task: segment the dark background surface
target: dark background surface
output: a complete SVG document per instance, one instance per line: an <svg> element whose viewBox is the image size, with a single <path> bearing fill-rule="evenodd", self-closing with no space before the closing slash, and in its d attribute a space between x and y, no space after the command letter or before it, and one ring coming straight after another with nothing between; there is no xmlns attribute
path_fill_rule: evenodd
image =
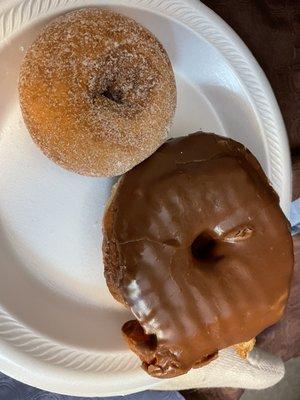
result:
<svg viewBox="0 0 300 400"><path fill-rule="evenodd" d="M284 118L293 154L300 153L300 33L300 0L203 0L202 2L212 9L228 23L242 39L252 52L267 76L274 91Z"/></svg>
<svg viewBox="0 0 300 400"><path fill-rule="evenodd" d="M244 41L254 55L266 74L273 88L283 115L289 137L293 160L293 188L294 198L300 197L300 0L203 0L204 3L222 17L236 32ZM295 255L295 274L290 299L285 316L279 323L260 334L257 341L259 346L280 356L285 360L300 355L300 236L294 237ZM49 394L14 381L10 378L0 375L0 400L28 400L41 399L45 400L68 399L71 397ZM200 390L196 390L182 392L186 399L193 400L238 400L244 391L237 389L210 389Z"/></svg>

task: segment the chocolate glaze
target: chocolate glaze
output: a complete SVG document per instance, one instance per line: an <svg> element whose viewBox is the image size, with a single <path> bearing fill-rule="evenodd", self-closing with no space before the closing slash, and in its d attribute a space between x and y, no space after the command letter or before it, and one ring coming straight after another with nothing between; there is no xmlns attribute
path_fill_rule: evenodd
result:
<svg viewBox="0 0 300 400"><path fill-rule="evenodd" d="M140 357L147 372L156 377L171 377L185 373L191 368L200 366L212 360L221 349L249 340L281 317L287 300L293 264L293 251L288 222L280 209L278 199L256 159L240 143L211 134L197 133L186 137L170 140L158 149L152 156L129 172L122 178L112 198L104 219L104 258L107 283L113 295L131 309L136 319L125 324L122 330L129 345Z"/></svg>

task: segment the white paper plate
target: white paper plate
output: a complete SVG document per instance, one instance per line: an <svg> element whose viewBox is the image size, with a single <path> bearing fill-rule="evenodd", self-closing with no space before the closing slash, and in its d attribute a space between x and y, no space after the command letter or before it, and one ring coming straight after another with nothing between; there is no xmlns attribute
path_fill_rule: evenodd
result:
<svg viewBox="0 0 300 400"><path fill-rule="evenodd" d="M170 0L87 1L83 0L8 0L0 2L0 256L0 370L18 380L52 391L76 395L97 395L122 394L148 388L158 382L139 369L139 361L124 345L120 332L121 324L131 316L112 299L107 290L103 276L101 245L101 221L103 208L112 184L112 180L84 177L65 171L47 159L33 143L22 121L17 96L18 68L25 51L43 25L62 12L87 5L105 5L134 18L152 31L167 49L174 67L178 88L178 107L172 134L181 135L201 129L229 136L240 141L250 148L260 161L280 196L282 208L287 213L289 208L291 171L287 138L281 115L269 84L250 52L232 30L218 17L198 1Z"/></svg>

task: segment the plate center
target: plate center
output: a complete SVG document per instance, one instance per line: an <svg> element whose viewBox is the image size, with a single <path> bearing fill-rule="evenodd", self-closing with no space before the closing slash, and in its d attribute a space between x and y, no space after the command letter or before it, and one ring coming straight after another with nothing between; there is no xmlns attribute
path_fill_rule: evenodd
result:
<svg viewBox="0 0 300 400"><path fill-rule="evenodd" d="M83 297L86 302L111 305L115 304L108 293L103 275L103 268L101 246L102 241L101 224L103 212L113 184L117 179L85 177L66 171L46 158L31 139L22 120L18 106L9 117L13 125L9 133L2 135L0 150L0 183L1 191L0 212L2 225L25 267L47 284L72 296ZM172 136L180 136L200 129L222 133L223 129L214 111L205 97L177 73L178 107L172 131Z"/></svg>

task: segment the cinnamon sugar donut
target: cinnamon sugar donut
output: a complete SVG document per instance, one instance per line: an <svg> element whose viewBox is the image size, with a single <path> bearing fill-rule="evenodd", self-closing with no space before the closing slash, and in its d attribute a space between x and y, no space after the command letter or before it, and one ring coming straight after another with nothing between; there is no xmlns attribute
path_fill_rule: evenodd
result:
<svg viewBox="0 0 300 400"><path fill-rule="evenodd" d="M211 134L196 133L187 137L172 139L164 144L151 156L122 177L113 193L105 214L103 229L104 236L103 249L106 281L111 292L116 299L131 309L135 319L127 322L123 327L123 333L131 349L141 358L143 367L150 375L161 378L176 376L206 364L215 358L221 349L234 346L238 354L244 358L254 345L254 337L282 316L288 297L293 265L293 247L288 222L279 206L279 200L254 156L240 144L232 140Z"/></svg>
<svg viewBox="0 0 300 400"><path fill-rule="evenodd" d="M159 41L146 29L130 18L105 9L88 8L71 12L56 19L43 30L28 50L21 66L19 85L20 102L24 120L33 139L47 156L60 165L79 174L95 176L112 176L122 174L150 155L167 137L176 106L176 89L173 71L168 56Z"/></svg>

